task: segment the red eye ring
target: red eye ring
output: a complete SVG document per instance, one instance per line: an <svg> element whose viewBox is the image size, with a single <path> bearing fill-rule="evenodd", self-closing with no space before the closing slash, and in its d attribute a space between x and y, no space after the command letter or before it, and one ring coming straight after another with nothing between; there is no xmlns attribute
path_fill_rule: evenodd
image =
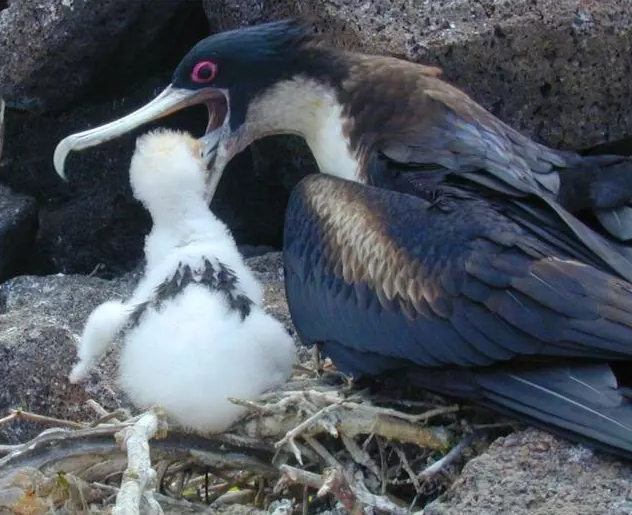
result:
<svg viewBox="0 0 632 515"><path fill-rule="evenodd" d="M199 83L207 83L212 81L215 77L217 73L217 66L214 62L210 61L199 61L195 66L191 74L191 78L194 82Z"/></svg>

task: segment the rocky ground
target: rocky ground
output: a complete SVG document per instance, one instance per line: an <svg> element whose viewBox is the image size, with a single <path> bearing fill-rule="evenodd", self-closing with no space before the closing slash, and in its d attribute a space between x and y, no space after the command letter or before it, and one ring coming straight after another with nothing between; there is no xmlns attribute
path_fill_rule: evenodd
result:
<svg viewBox="0 0 632 515"><path fill-rule="evenodd" d="M130 405L115 385L117 347L112 349L100 363L87 382L80 385L70 385L66 378L75 359L75 346L84 321L92 309L105 300L127 295L138 278L135 271L113 280L76 275L22 276L6 281L0 288L0 375L2 382L0 393L0 414L16 407L78 421L91 421L95 416L84 406L87 399L97 399L107 409ZM621 515L632 513L632 501L628 500L628 492L632 478L632 465L557 438L547 433L529 428L499 439L485 452L467 463L460 476L449 490L425 508L424 515L575 515ZM293 331L283 291L280 253L270 253L259 257L250 258L248 262L265 285L265 307ZM33 437L47 427L28 422L14 422L0 428L0 443L18 443Z"/></svg>
<svg viewBox="0 0 632 515"><path fill-rule="evenodd" d="M127 293L133 283L149 218L132 198L125 176L136 132L102 146L70 157L68 165L69 184L58 179L51 164L54 147L63 136L123 115L147 101L168 82L172 68L191 45L211 31L303 13L314 15L320 28L338 45L399 56L441 66L447 79L467 91L493 113L535 139L555 147L582 148L605 144L632 154L632 88L631 84L632 18L628 0L424 0L378 0L364 3L345 0L137 0L107 0L97 4L74 0L0 0L0 94L6 102L5 114L0 103L0 282L0 418L14 407L80 420L86 416L82 403L90 396L111 409L125 402L112 383L115 353L104 360L87 385L69 386L66 377L74 358L74 344L88 313L102 300ZM428 514L632 514L627 492L632 470L624 463L531 429L498 440L487 452L470 462L451 489L426 509ZM303 144L292 137L275 137L254 145L232 162L212 207L231 227L246 254L254 256L279 245L287 191L301 176L316 169ZM292 328L283 293L277 253L250 260L266 283L267 307ZM194 108L165 120L162 124L202 132L206 113ZM22 441L43 428L16 422L0 429L0 443Z"/></svg>

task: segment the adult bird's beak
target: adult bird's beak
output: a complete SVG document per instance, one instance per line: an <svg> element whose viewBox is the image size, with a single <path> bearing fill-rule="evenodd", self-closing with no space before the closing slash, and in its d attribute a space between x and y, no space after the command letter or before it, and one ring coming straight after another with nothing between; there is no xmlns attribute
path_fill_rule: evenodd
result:
<svg viewBox="0 0 632 515"><path fill-rule="evenodd" d="M154 99L144 106L124 117L98 127L82 132L73 134L60 141L55 150L53 160L55 169L59 176L65 180L64 166L67 155L74 150L80 150L91 147L116 138L142 125L159 119L189 106L206 103L209 113L209 121L206 132L208 132L221 125L227 109L225 96L220 90L209 88L193 91L180 88L169 85Z"/></svg>
<svg viewBox="0 0 632 515"><path fill-rule="evenodd" d="M203 164L208 167L214 160L216 156L218 147L222 133L222 128L221 126L208 132L202 137L197 140L201 146Z"/></svg>
<svg viewBox="0 0 632 515"><path fill-rule="evenodd" d="M206 186L205 197L209 203L213 198L220 180L223 174L223 169L216 169L213 165L217 156L217 151L219 143L222 137L223 129L221 125L207 133L202 137L197 140L201 147L202 161L207 170L208 174L206 182Z"/></svg>

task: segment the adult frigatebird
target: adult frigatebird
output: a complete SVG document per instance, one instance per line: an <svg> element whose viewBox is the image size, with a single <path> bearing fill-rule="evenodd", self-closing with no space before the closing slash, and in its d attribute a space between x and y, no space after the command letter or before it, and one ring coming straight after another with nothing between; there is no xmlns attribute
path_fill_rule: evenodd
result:
<svg viewBox="0 0 632 515"><path fill-rule="evenodd" d="M303 135L324 175L306 178L292 193L286 218L284 254L288 303L297 330L305 344L319 343L341 371L360 376L396 371L426 388L475 401L516 415L575 438L582 438L632 457L632 410L623 379L632 351L632 253L616 239L627 238L629 230L625 215L632 188L632 161L618 156L585 157L540 146L500 121L463 93L440 79L439 70L393 58L346 52L321 46L301 20L286 20L213 35L195 45L176 68L171 85L149 104L120 120L64 139L55 150L55 167L61 176L67 152L92 146L189 105L206 102L210 112L206 136L221 139L212 166L216 173L254 140L275 133ZM589 209L605 224L601 235L570 213Z"/></svg>

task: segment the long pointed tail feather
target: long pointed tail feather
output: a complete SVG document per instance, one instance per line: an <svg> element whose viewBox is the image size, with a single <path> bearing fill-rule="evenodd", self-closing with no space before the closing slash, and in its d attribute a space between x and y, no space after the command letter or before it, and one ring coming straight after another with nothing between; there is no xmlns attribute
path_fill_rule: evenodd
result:
<svg viewBox="0 0 632 515"><path fill-rule="evenodd" d="M632 239L632 207L626 205L621 207L610 210L598 211L595 212L596 217L606 230L613 236L623 241L627 241Z"/></svg>
<svg viewBox="0 0 632 515"><path fill-rule="evenodd" d="M617 380L610 365L606 363L569 365L565 367L540 365L529 367L518 367L507 370L411 370L408 377L418 385L442 393L468 397L477 403L508 414L551 432L632 459L632 401L618 390Z"/></svg>

